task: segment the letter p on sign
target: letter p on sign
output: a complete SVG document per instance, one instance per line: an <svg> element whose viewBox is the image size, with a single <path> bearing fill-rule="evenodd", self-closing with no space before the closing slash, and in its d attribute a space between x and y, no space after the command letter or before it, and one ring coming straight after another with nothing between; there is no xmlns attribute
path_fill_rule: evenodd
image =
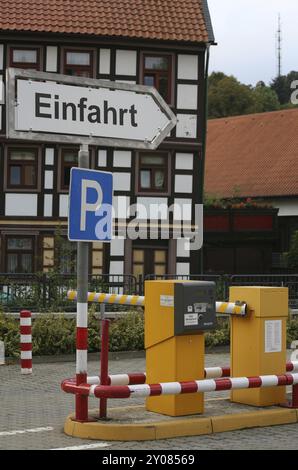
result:
<svg viewBox="0 0 298 470"><path fill-rule="evenodd" d="M113 185L112 174L106 172L76 168L71 168L71 174L70 185L68 237L70 241L83 241L87 242L98 241L110 241L112 238L112 207Z"/></svg>

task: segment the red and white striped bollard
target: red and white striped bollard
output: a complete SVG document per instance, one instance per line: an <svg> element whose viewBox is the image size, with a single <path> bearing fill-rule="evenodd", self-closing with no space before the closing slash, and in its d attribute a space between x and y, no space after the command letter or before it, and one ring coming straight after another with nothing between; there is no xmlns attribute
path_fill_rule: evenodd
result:
<svg viewBox="0 0 298 470"><path fill-rule="evenodd" d="M22 310L20 313L20 338L21 360L21 374L26 375L32 374L32 323L31 312L27 310Z"/></svg>

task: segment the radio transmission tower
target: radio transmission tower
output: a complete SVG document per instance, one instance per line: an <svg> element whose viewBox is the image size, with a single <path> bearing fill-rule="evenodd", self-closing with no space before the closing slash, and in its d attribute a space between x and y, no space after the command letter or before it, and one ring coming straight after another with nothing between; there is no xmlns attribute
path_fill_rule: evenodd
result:
<svg viewBox="0 0 298 470"><path fill-rule="evenodd" d="M278 17L278 21L277 40L277 76L280 77L282 73L282 29L281 20L281 16L279 13Z"/></svg>

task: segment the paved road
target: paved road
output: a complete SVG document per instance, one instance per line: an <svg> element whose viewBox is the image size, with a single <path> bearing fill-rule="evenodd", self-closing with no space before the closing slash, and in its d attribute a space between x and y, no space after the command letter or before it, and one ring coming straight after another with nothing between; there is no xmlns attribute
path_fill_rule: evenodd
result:
<svg viewBox="0 0 298 470"><path fill-rule="evenodd" d="M74 375L75 366L72 362L71 363L35 364L33 376L21 376L19 365L0 366L0 449L52 449L86 445L99 445L98 450L129 450L138 449L151 450L160 449L164 450L223 449L298 449L298 424L271 427L267 428L237 431L212 435L182 438L145 442L98 442L68 437L63 432L63 424L66 416L73 411L74 399L72 395L67 395L60 390L60 384L63 379ZM144 371L146 362L142 358L128 359L114 360L110 362L110 372L115 373ZM207 366L218 365L227 365L230 357L226 354L213 354L206 357ZM97 375L100 361L90 361L89 366L89 375ZM112 406L127 405L127 401L116 400ZM98 401L90 401L91 407L96 408ZM134 399L134 405L144 401ZM13 431L26 431L21 433Z"/></svg>

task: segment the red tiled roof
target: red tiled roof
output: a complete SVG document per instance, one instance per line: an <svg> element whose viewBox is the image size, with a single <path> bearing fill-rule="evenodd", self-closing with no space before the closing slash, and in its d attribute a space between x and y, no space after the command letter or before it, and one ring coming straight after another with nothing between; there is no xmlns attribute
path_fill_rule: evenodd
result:
<svg viewBox="0 0 298 470"><path fill-rule="evenodd" d="M204 42L213 42L213 34L206 0L0 0L0 30L60 33L70 33L102 36L181 41Z"/></svg>
<svg viewBox="0 0 298 470"><path fill-rule="evenodd" d="M289 110L235 117L209 120L208 127L205 181L205 193L212 195L216 195L220 197L230 197L235 195L235 190L238 195L243 197L281 196L298 195L298 109Z"/></svg>

